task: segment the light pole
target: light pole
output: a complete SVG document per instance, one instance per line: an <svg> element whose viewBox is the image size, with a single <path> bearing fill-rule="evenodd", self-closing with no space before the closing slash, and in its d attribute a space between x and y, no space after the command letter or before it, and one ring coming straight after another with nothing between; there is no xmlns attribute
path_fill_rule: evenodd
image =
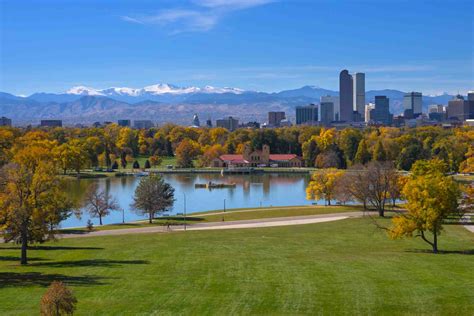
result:
<svg viewBox="0 0 474 316"><path fill-rule="evenodd" d="M225 216L226 208L226 199L224 199L224 213L222 217L222 221L225 221L225 217L224 219Z"/></svg>
<svg viewBox="0 0 474 316"><path fill-rule="evenodd" d="M184 201L184 231L186 231L186 195L183 191Z"/></svg>

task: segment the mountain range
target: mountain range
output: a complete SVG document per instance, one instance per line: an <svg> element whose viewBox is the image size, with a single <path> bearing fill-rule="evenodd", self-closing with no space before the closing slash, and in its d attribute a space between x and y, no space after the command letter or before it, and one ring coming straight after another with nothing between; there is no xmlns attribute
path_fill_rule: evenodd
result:
<svg viewBox="0 0 474 316"><path fill-rule="evenodd" d="M200 87L180 87L169 84L157 84L138 89L122 87L115 87L104 89L98 89L81 86L74 87L60 94L39 92L26 97L0 92L0 116L5 116L13 119L15 124L35 124L41 119L62 119L66 124L87 123L98 121L111 121L119 119L150 119L158 123L171 122L179 124L190 124L193 114L197 113L202 119L210 118L214 120L218 118L231 115L238 118L242 121L258 121L262 122L266 120L268 111L285 111L290 119L294 118L296 106L319 102L321 96L337 96L339 92L314 86L305 86L298 89L286 90L272 93L252 91L226 87L218 88L210 86ZM366 102L373 102L376 95L386 95L390 100L390 109L393 114L400 114L403 110L402 104L404 92L397 90L371 90L366 92ZM423 96L423 105L425 111L430 104L446 104L454 96L447 94L436 96Z"/></svg>

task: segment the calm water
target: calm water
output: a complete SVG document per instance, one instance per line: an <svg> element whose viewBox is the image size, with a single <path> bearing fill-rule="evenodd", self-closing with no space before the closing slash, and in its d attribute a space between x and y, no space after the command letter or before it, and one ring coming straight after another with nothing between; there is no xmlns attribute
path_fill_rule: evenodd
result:
<svg viewBox="0 0 474 316"><path fill-rule="evenodd" d="M167 214L183 213L184 195L186 196L186 209L187 213L199 212L224 208L224 199L226 208L259 207L295 205L306 205L312 202L305 199L305 189L310 179L309 175L299 174L278 174L244 175L196 174L164 174L163 178L175 188L175 203L173 209ZM98 182L101 187L109 191L111 195L117 199L124 212L116 211L103 219L103 224L120 223L124 214L125 221L132 221L146 218L136 214L130 207L135 189L141 179L134 177L111 178L92 180L71 180L67 189L73 199L80 200L91 183ZM195 183L206 183L210 181L217 183L236 183L236 188L212 189L195 189ZM90 217L87 213L83 213L82 218L71 217L62 223L61 227L72 227L85 226L87 221ZM93 223L98 226L98 219L92 218Z"/></svg>

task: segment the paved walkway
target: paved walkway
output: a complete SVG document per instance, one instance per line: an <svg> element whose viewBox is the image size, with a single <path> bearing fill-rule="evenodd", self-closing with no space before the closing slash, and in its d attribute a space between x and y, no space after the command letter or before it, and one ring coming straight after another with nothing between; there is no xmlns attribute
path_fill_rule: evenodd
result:
<svg viewBox="0 0 474 316"><path fill-rule="evenodd" d="M358 217L364 216L362 212L347 212L343 213L338 213L304 216L285 217L248 220L221 222L200 223L187 226L186 230L192 231L205 230L239 229L250 228L272 227L320 223ZM180 225L181 226L172 226L169 231L166 226L156 226L136 228L105 230L96 231L78 234L65 234L56 236L59 238L77 238L90 237L133 234L150 233L160 233L180 231L184 231L184 226Z"/></svg>
<svg viewBox="0 0 474 316"><path fill-rule="evenodd" d="M471 232L474 233L474 223L472 223L471 216L474 216L474 214L472 214L468 213L467 215L466 213L462 219L462 221L465 223L470 223L463 226Z"/></svg>

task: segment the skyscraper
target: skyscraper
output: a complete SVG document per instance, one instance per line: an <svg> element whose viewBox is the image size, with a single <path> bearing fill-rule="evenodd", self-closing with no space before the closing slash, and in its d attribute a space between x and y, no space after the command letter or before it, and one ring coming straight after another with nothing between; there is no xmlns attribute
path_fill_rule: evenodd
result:
<svg viewBox="0 0 474 316"><path fill-rule="evenodd" d="M469 91L468 94L468 101L474 101L474 91Z"/></svg>
<svg viewBox="0 0 474 316"><path fill-rule="evenodd" d="M448 119L453 119L461 121L464 121L468 119L474 119L474 101L465 100L463 96L459 95L454 98L455 99L448 101L447 114Z"/></svg>
<svg viewBox="0 0 474 316"><path fill-rule="evenodd" d="M320 101L320 103L326 102L330 102L333 103L334 116L332 120L335 121L339 121L340 119L340 98L337 96L321 96Z"/></svg>
<svg viewBox="0 0 474 316"><path fill-rule="evenodd" d="M334 104L331 102L321 102L319 108L319 121L324 125L330 125L333 120L334 116Z"/></svg>
<svg viewBox="0 0 474 316"><path fill-rule="evenodd" d="M192 126L199 127L200 127L200 121L197 114L194 114L192 124Z"/></svg>
<svg viewBox="0 0 474 316"><path fill-rule="evenodd" d="M348 70L342 70L340 74L339 82L340 104L340 120L343 121L348 121L346 122L352 121L353 115L353 77L349 74Z"/></svg>
<svg viewBox="0 0 474 316"><path fill-rule="evenodd" d="M385 96L375 96L375 106L373 110L371 110L370 114L370 118L372 121L386 125L390 125L391 123L391 115L389 111L389 100L390 99Z"/></svg>
<svg viewBox="0 0 474 316"><path fill-rule="evenodd" d="M418 92L405 93L403 102L404 110L407 111L412 110L414 117L421 115L422 111L422 93Z"/></svg>
<svg viewBox="0 0 474 316"><path fill-rule="evenodd" d="M307 106L297 106L296 109L296 124L298 125L303 124L314 125L318 120L318 108L315 104L311 104Z"/></svg>
<svg viewBox="0 0 474 316"><path fill-rule="evenodd" d="M277 111L270 111L272 112L268 112L268 124L273 127L279 127L282 120L286 119L285 112L280 111L276 112Z"/></svg>
<svg viewBox="0 0 474 316"><path fill-rule="evenodd" d="M0 117L0 126L12 126L12 120L6 117Z"/></svg>
<svg viewBox="0 0 474 316"><path fill-rule="evenodd" d="M357 111L360 115L361 120L364 121L365 107L365 74L363 73L356 73L352 76L353 82L353 111Z"/></svg>
<svg viewBox="0 0 474 316"><path fill-rule="evenodd" d="M229 131L233 131L237 129L239 125L239 120L230 116L229 117L221 119L216 120L216 126L218 127L222 127L228 129Z"/></svg>

